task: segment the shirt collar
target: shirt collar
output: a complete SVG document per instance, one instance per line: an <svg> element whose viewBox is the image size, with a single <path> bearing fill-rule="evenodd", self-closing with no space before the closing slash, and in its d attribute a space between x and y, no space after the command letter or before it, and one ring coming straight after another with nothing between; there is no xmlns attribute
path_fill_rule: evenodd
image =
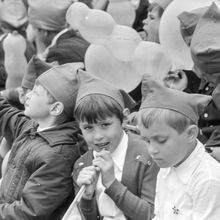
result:
<svg viewBox="0 0 220 220"><path fill-rule="evenodd" d="M173 167L172 169L183 183L186 184L187 184L191 176L200 163L202 159L205 152L204 145L200 142L197 139L197 144L194 150L193 151L185 161L177 167Z"/></svg>
<svg viewBox="0 0 220 220"><path fill-rule="evenodd" d="M123 136L118 146L112 154L112 158L115 164L116 164L120 171L124 170L123 169L125 159L128 145L128 136L123 130Z"/></svg>

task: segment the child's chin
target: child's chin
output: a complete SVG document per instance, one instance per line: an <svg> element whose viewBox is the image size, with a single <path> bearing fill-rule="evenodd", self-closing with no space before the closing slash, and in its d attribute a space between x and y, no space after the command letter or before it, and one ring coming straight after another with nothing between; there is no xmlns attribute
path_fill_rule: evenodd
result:
<svg viewBox="0 0 220 220"><path fill-rule="evenodd" d="M26 108L24 111L24 115L30 117L31 116L27 110Z"/></svg>

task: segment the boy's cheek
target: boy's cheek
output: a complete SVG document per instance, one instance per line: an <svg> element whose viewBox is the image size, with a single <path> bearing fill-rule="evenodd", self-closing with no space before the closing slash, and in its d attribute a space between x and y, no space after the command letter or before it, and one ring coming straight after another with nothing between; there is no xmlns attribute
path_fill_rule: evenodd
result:
<svg viewBox="0 0 220 220"><path fill-rule="evenodd" d="M148 40L154 42L159 42L159 21L154 21L150 23L147 29L148 33Z"/></svg>

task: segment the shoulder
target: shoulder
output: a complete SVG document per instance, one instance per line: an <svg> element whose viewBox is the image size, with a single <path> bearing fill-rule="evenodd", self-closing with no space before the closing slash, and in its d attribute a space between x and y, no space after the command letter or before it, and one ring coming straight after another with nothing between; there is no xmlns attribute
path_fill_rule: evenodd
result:
<svg viewBox="0 0 220 220"><path fill-rule="evenodd" d="M197 167L192 175L190 180L189 185L191 185L191 188L197 190L200 188L204 188L204 186L209 187L213 186L214 185L218 185L220 188L220 163L219 163L207 153L205 153L200 163Z"/></svg>
<svg viewBox="0 0 220 220"><path fill-rule="evenodd" d="M144 140L142 140L140 136L135 134L129 133L128 134L128 145L132 146L133 150L143 154L146 154L148 158L149 157L150 157L149 153L147 149L147 146Z"/></svg>
<svg viewBox="0 0 220 220"><path fill-rule="evenodd" d="M80 170L85 167L90 166L92 164L93 156L92 150L88 150L88 151L77 159L74 165L74 169L80 169Z"/></svg>
<svg viewBox="0 0 220 220"><path fill-rule="evenodd" d="M154 162L151 157L147 149L146 143L142 140L140 136L135 134L129 133L128 134L128 150L127 157L132 157L136 160L143 163L144 165L149 166Z"/></svg>

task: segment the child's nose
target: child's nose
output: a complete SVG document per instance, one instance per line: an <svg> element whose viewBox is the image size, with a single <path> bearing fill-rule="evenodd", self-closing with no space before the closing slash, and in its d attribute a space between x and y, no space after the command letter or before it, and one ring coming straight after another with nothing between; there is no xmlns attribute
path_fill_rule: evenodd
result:
<svg viewBox="0 0 220 220"><path fill-rule="evenodd" d="M99 131L99 129L96 129L94 132L94 139L96 140L100 140L104 137L103 136L102 132Z"/></svg>
<svg viewBox="0 0 220 220"><path fill-rule="evenodd" d="M32 95L32 91L28 92L25 94L25 100L26 100L30 99Z"/></svg>
<svg viewBox="0 0 220 220"><path fill-rule="evenodd" d="M159 149L157 148L158 147L152 144L149 144L148 149L148 150L151 155L155 155L159 153Z"/></svg>
<svg viewBox="0 0 220 220"><path fill-rule="evenodd" d="M141 22L145 25L147 25L148 21L147 22L147 18L145 19Z"/></svg>

